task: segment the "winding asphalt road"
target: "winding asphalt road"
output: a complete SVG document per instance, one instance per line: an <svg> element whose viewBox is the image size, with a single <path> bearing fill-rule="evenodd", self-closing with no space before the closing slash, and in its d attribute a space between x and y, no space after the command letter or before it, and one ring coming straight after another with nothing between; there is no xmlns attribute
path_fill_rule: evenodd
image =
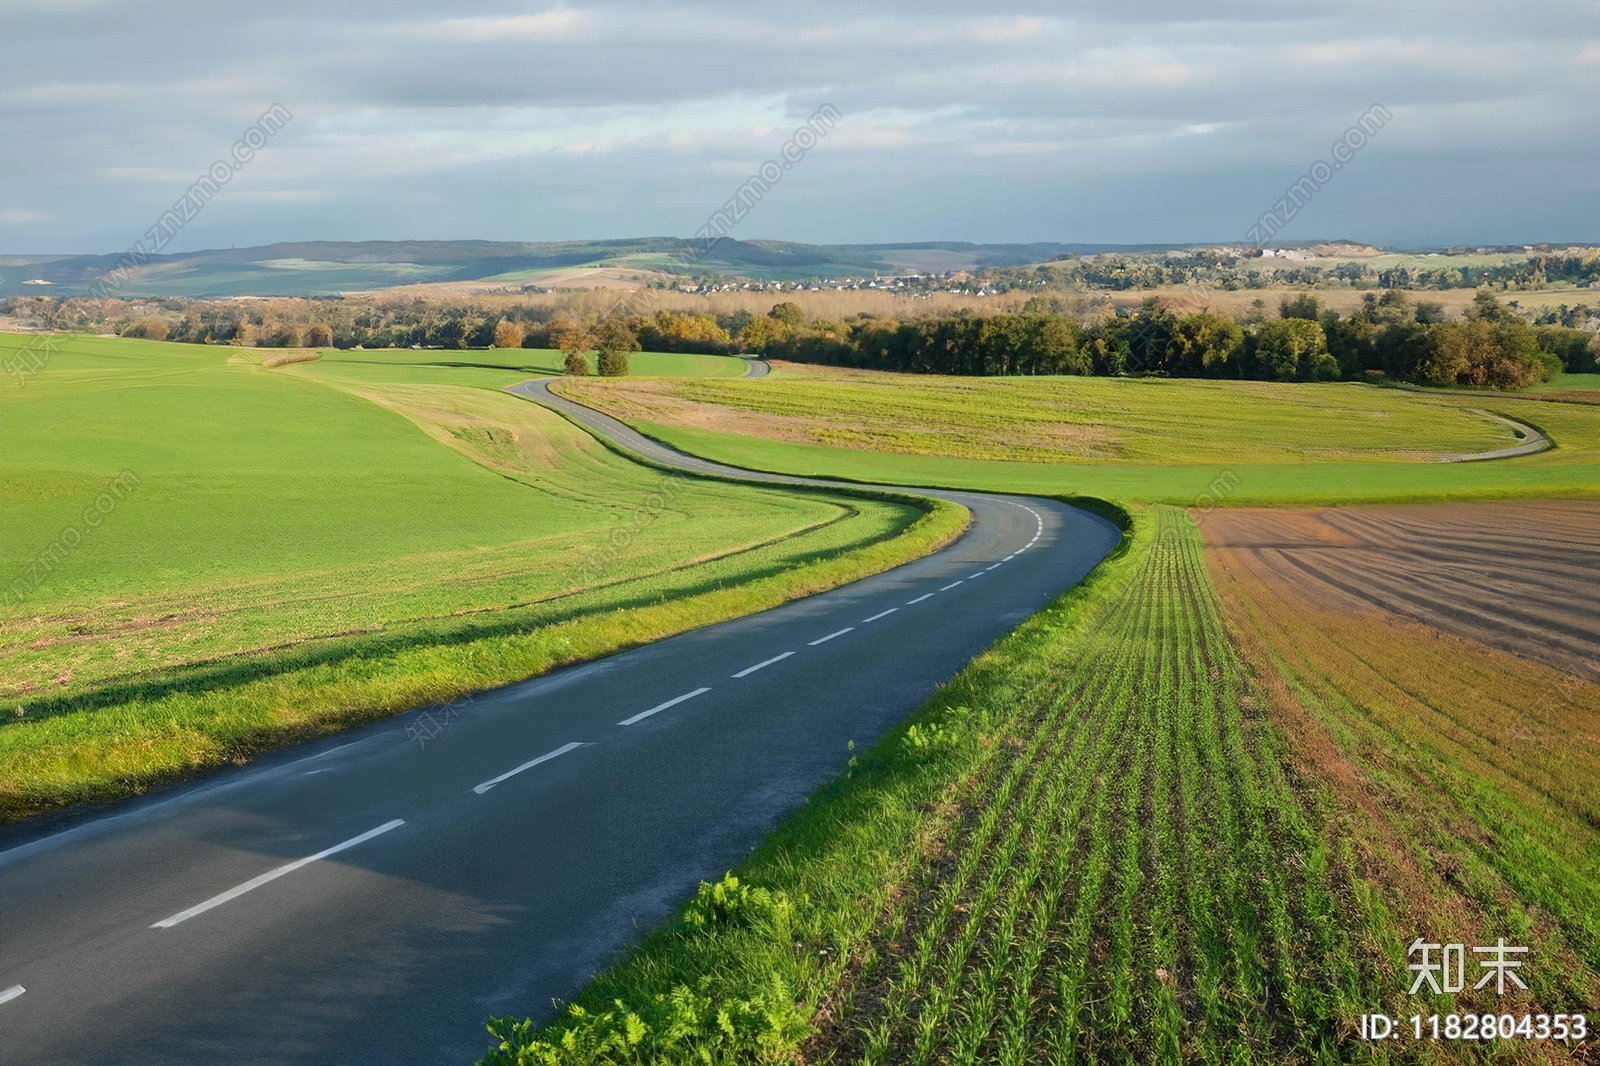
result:
<svg viewBox="0 0 1600 1066"><path fill-rule="evenodd" d="M773 823L846 765L848 741L870 745L985 647L1084 576L1119 538L1104 519L1048 500L936 492L973 510L971 530L944 551L843 588L479 696L465 705L410 713L111 810L46 836L28 825L0 834L0 1055L3 1063L464 1063L488 1047L482 1023L491 1014L545 1014L631 939L749 851ZM768 481L801 480L732 470L670 451L604 416L548 395L540 381L515 387L631 449L665 464Z"/></svg>

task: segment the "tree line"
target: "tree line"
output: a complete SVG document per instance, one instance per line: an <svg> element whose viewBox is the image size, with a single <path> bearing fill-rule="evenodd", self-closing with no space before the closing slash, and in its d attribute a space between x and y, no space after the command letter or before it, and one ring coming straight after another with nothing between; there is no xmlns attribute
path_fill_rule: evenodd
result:
<svg viewBox="0 0 1600 1066"><path fill-rule="evenodd" d="M627 373L628 354L638 350L710 354L751 353L802 362L916 373L969 375L1120 374L1292 381L1362 380L1381 377L1427 384L1519 389L1562 371L1593 372L1600 346L1596 333L1561 323L1588 323L1584 308L1546 314L1530 325L1484 288L1462 321L1449 321L1441 306L1395 290L1366 294L1361 307L1345 316L1324 307L1312 292L1284 298L1273 317L1261 301L1239 318L1204 312L1177 314L1155 300L1099 321L1062 313L1063 303L1041 296L1028 300L1019 313L925 316L904 320L870 314L810 321L794 302L779 302L766 315L681 312L580 314L562 309L299 298L203 301L18 298L6 302L58 329L85 329L176 341L268 347L560 348L574 373L592 350L607 373Z"/></svg>
<svg viewBox="0 0 1600 1066"><path fill-rule="evenodd" d="M1438 304L1412 303L1403 291L1368 294L1361 308L1346 317L1323 307L1313 294L1284 299L1274 319L1260 305L1240 320L1206 312L1177 314L1151 299L1136 311L1091 324L1042 311L897 321L865 315L843 322L801 322L795 304L777 305L764 322L752 321L738 337L748 350L791 361L903 372L966 375L1064 374L1143 375L1285 381L1362 380L1383 377L1431 385L1464 385L1515 390L1564 372L1593 372L1600 349L1600 335L1574 328L1527 325L1488 291L1481 291L1462 322L1445 321Z"/></svg>

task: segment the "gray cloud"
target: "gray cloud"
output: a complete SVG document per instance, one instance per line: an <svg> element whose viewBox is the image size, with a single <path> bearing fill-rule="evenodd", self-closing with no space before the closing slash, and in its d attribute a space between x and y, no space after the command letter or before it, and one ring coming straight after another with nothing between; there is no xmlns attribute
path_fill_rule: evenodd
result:
<svg viewBox="0 0 1600 1066"><path fill-rule="evenodd" d="M285 103L297 117L182 234L180 247L309 238L491 237L504 239L687 233L820 102L833 102L847 118L736 233L806 240L928 239L1137 241L1234 239L1366 106L1381 101L1397 116L1282 236L1342 236L1388 243L1600 239L1600 4L1585 2L1483 3L989 3L813 3L763 11L744 4L615 3L438 5L415 3L5 2L0 11L0 250L106 250L127 245L271 102Z"/></svg>

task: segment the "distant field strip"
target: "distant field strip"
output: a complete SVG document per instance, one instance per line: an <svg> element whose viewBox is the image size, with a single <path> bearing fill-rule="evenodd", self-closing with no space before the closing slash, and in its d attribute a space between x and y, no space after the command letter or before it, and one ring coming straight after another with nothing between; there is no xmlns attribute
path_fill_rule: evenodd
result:
<svg viewBox="0 0 1600 1066"><path fill-rule="evenodd" d="M1600 503L1576 500L1314 510L1216 511L1200 519L1208 545L1251 557L1253 570L1294 584L1298 597L1344 613L1376 608L1411 617L1600 681Z"/></svg>
<svg viewBox="0 0 1600 1066"><path fill-rule="evenodd" d="M895 454L1060 463L1107 462L1111 463L1407 461L1518 445L1509 427L1456 404L1453 398L1341 384L1315 386L1197 380L1062 378L960 378L807 368L778 363L779 373L761 380L563 381L558 391L626 420L743 434L781 441Z"/></svg>

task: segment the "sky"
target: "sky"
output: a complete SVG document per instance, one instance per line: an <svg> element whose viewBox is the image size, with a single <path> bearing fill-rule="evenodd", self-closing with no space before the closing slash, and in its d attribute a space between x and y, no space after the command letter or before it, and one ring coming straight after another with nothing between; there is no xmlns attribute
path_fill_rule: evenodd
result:
<svg viewBox="0 0 1600 1066"><path fill-rule="evenodd" d="M111 252L129 247L274 104L293 115L172 238L168 251L304 240L452 239L543 240L692 234L824 104L842 116L739 221L731 236L827 243L924 241L1133 243L1236 242L1375 104L1391 115L1277 232L1278 240L1350 239L1394 247L1600 240L1600 2L1453 0L1025 3L1002 0L687 4L675 0L574 4L462 2L0 0L0 253Z"/></svg>

